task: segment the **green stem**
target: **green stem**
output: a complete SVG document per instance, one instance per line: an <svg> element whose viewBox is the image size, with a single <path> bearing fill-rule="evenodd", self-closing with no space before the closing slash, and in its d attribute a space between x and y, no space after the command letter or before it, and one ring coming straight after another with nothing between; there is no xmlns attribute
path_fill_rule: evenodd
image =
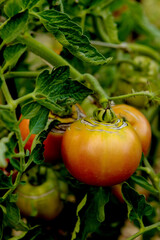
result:
<svg viewBox="0 0 160 240"><path fill-rule="evenodd" d="M83 75L85 82L86 80L88 84L89 83L92 87L91 88L96 94L99 102L102 107L106 108L108 104L108 96L106 92L104 90L99 84L97 80L90 74L87 73Z"/></svg>
<svg viewBox="0 0 160 240"><path fill-rule="evenodd" d="M141 229L140 230L140 231L128 238L125 240L132 240L146 232L151 231L153 229L160 227L160 222L159 222L157 223L156 223L146 227L144 227Z"/></svg>
<svg viewBox="0 0 160 240"><path fill-rule="evenodd" d="M108 100L111 100L109 101L114 100L112 101L117 100L124 99L137 96L146 96L152 99L153 98L154 100L155 95L153 93L146 91L142 91L138 92L132 93L116 96L112 97L108 97Z"/></svg>
<svg viewBox="0 0 160 240"><path fill-rule="evenodd" d="M14 191L17 187L20 181L22 174L23 173L19 172L18 173L16 177L16 179L12 188L11 188L3 195L2 199L5 200L13 191L14 193Z"/></svg>
<svg viewBox="0 0 160 240"><path fill-rule="evenodd" d="M160 194L160 183L159 178L155 172L154 171L152 167L147 159L148 158L144 158L144 163L145 167L147 167L148 168L150 172L149 173L149 177L152 182L154 186L159 192Z"/></svg>
<svg viewBox="0 0 160 240"><path fill-rule="evenodd" d="M8 72L5 74L4 75L5 79L16 78L36 78L40 73L40 71L36 71L30 72L22 71L20 72Z"/></svg>
<svg viewBox="0 0 160 240"><path fill-rule="evenodd" d="M32 93L29 93L15 100L14 99L14 103L17 107L18 105L19 104L29 99L34 99L35 98L34 93L35 92L30 92Z"/></svg>
<svg viewBox="0 0 160 240"><path fill-rule="evenodd" d="M82 11L81 18L81 27L84 32L85 24L86 16L87 12L86 11Z"/></svg>
<svg viewBox="0 0 160 240"><path fill-rule="evenodd" d="M62 0L59 0L60 4L60 9L62 13L64 13L64 9L63 5Z"/></svg>
<svg viewBox="0 0 160 240"><path fill-rule="evenodd" d="M101 17L93 17L93 21L97 32L102 40L105 42L109 42L109 38L105 31L103 27L103 23Z"/></svg>
<svg viewBox="0 0 160 240"><path fill-rule="evenodd" d="M134 52L141 53L139 54L144 54L153 58L157 61L159 62L160 60L160 54L158 52L151 48L147 46L136 43L129 43L127 44L128 46L129 51Z"/></svg>
<svg viewBox="0 0 160 240"><path fill-rule="evenodd" d="M23 36L18 38L17 40L22 43L27 45L28 49L31 51L35 54L41 57L53 66L57 67L61 66L66 65L70 67L70 73L72 78L75 79L82 79L82 74L79 72L73 67L64 59L59 55L52 50L45 46L44 45L33 38L28 34L26 34Z"/></svg>
<svg viewBox="0 0 160 240"><path fill-rule="evenodd" d="M15 109L16 107L14 103L14 101L11 96L10 91L9 93L8 87L5 80L2 69L0 69L0 75L2 82L2 87L1 88L3 92L5 98L7 102L11 109Z"/></svg>
<svg viewBox="0 0 160 240"><path fill-rule="evenodd" d="M141 54L143 54L152 58L159 62L160 60L160 54L158 52L151 48L151 47L136 43L129 43L123 42L119 44L116 44L108 43L108 41L106 38L107 41L103 42L99 41L91 41L92 44L96 46L106 47L109 48L120 49L125 50L129 52L135 52ZM102 36L101 35L102 40L105 40L106 37Z"/></svg>

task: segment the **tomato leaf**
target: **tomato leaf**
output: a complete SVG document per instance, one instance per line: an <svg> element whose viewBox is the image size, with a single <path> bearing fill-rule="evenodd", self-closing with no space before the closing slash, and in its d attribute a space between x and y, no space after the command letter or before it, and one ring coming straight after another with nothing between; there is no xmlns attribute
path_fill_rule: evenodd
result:
<svg viewBox="0 0 160 240"><path fill-rule="evenodd" d="M19 12L20 12L21 8L20 5L20 1L18 0L11 0L7 1L7 2L4 6L4 10L5 14L9 17L13 17L15 15Z"/></svg>
<svg viewBox="0 0 160 240"><path fill-rule="evenodd" d="M69 114L71 110L71 106L76 103L81 103L84 99L86 97L90 94L92 93L92 91L77 81L71 80L69 77L69 68L68 66L64 66L56 69L55 69L50 73L46 70L41 73L38 77L36 83L36 87L34 92L35 94L35 98L38 103L51 110L56 114L62 116L67 115Z"/></svg>
<svg viewBox="0 0 160 240"><path fill-rule="evenodd" d="M134 182L147 190L154 194L157 194L158 192L158 190L157 190L149 183L148 182L143 176L133 175L132 174L131 178Z"/></svg>
<svg viewBox="0 0 160 240"><path fill-rule="evenodd" d="M87 36L83 35L81 27L70 19L68 15L65 14L52 9L51 10L47 10L37 13L36 13L40 18L41 21L49 32L53 33L54 35L61 44L66 48L75 56L83 61L91 63L96 65L108 63L112 58L107 58L107 59L92 46L91 45L89 40Z"/></svg>
<svg viewBox="0 0 160 240"><path fill-rule="evenodd" d="M4 174L2 170L0 170L0 189L8 189L13 187L12 180L12 176L9 176L9 177Z"/></svg>
<svg viewBox="0 0 160 240"><path fill-rule="evenodd" d="M3 168L7 167L8 163L7 164L6 158L10 158L15 154L14 149L15 151L15 147L17 144L17 140L15 135L11 132L7 137L3 137L0 141L0 167Z"/></svg>
<svg viewBox="0 0 160 240"><path fill-rule="evenodd" d="M21 0L21 4L23 8L27 8L30 9L37 4L40 0Z"/></svg>
<svg viewBox="0 0 160 240"><path fill-rule="evenodd" d="M6 213L4 213L4 220L8 222L6 223L11 227L17 230L26 231L30 230L29 229L29 228L22 220L20 215L20 211L15 202L11 201L10 202L10 198L7 198L6 203Z"/></svg>
<svg viewBox="0 0 160 240"><path fill-rule="evenodd" d="M11 42L12 41L23 31L24 31L28 18L28 10L21 12L17 14L8 20L7 20L3 26L0 30L0 35L4 42L7 43Z"/></svg>
<svg viewBox="0 0 160 240"><path fill-rule="evenodd" d="M0 119L1 123L4 127L10 131L16 131L16 125L17 123L14 117L13 116L13 112L9 110L4 109L6 110L4 110L0 109Z"/></svg>
<svg viewBox="0 0 160 240"><path fill-rule="evenodd" d="M10 69L14 67L23 53L25 52L26 48L26 46L22 44L16 44L6 47L3 53L4 58L6 62L5 64L10 67Z"/></svg>
<svg viewBox="0 0 160 240"><path fill-rule="evenodd" d="M74 230L72 234L72 236L71 240L77 239L76 238L76 234L79 233L80 229L80 222L79 211L85 206L87 199L87 194L86 194L79 204L77 208L76 214L77 216L77 220Z"/></svg>
<svg viewBox="0 0 160 240"><path fill-rule="evenodd" d="M49 110L46 108L41 106L41 108L38 112L36 116L30 119L29 127L30 131L34 134L38 134L40 132L44 129L46 124L48 120L48 118Z"/></svg>
<svg viewBox="0 0 160 240"><path fill-rule="evenodd" d="M41 105L34 101L29 101L31 102L28 102L22 106L21 111L23 118L30 119L36 116L40 110L41 109Z"/></svg>
<svg viewBox="0 0 160 240"><path fill-rule="evenodd" d="M128 218L133 221L136 221L141 222L143 216L148 216L152 214L153 209L146 201L144 195L141 195L136 192L128 183L123 183L122 186L122 191L123 197L126 203L127 203L128 211Z"/></svg>
<svg viewBox="0 0 160 240"><path fill-rule="evenodd" d="M48 123L44 130L39 134L36 136L33 142L32 147L32 151L28 161L29 161L33 162L32 161L37 164L39 164L43 163L44 159L43 152L44 154L44 147L43 143L44 141L47 137L47 136L51 130L53 128L60 122L56 120L55 120L50 123Z"/></svg>
<svg viewBox="0 0 160 240"><path fill-rule="evenodd" d="M83 208L79 209L78 213L79 215L78 221L80 221L80 225L79 232L77 232L77 236L76 239L79 240L85 240L88 234L96 231L104 220L105 220L105 205L108 203L109 199L109 193L104 190L106 189L102 188L91 187L87 194L87 198L85 204L84 206L83 204Z"/></svg>

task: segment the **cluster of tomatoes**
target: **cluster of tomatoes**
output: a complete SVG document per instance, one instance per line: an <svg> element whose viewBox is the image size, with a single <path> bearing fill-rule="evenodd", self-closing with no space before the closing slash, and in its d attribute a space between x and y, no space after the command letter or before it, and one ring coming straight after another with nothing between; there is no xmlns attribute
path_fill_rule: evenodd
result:
<svg viewBox="0 0 160 240"><path fill-rule="evenodd" d="M59 118L57 116L50 114L49 118L57 118L61 121L59 126L51 130L44 142L44 153L45 161L54 164L62 160L71 175L83 183L96 186L112 186L121 183L129 178L136 170L141 160L142 152L147 155L150 146L151 138L151 128L149 123L145 116L138 110L131 106L123 104L112 106L112 109L116 117L109 122L97 120L91 117L86 117L79 105L74 105L72 108L72 118ZM61 191L59 188L59 184L53 171L47 170L47 180L41 184L46 185L43 192L37 189L41 186L36 186L28 180L26 173L23 177L27 184L23 186L22 184L17 190L19 196L17 204L25 216L30 215L34 212L35 215L49 220L55 217L61 210L63 205L60 197ZM29 135L29 119L23 119L20 124L21 135L23 140ZM50 214L42 210L41 206L42 202L49 204L49 201L54 201L56 202ZM32 134L25 146L25 149L31 150L33 140L36 136ZM66 129L64 131L64 125Z"/></svg>

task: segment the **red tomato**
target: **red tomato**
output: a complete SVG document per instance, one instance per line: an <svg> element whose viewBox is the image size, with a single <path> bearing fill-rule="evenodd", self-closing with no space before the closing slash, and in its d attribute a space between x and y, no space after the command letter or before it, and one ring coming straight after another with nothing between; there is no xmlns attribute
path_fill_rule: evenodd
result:
<svg viewBox="0 0 160 240"><path fill-rule="evenodd" d="M131 106L123 104L119 104L121 105L116 105L112 107L112 108L117 116L117 117L126 119L132 126L135 130L137 133L140 139L142 146L142 150L145 156L148 153L151 141L151 128L150 124L145 116L137 109Z"/></svg>
<svg viewBox="0 0 160 240"><path fill-rule="evenodd" d="M63 135L65 130L64 129L60 129L60 125L59 124L59 128L55 128L51 130L44 142L44 155L45 161L51 163L55 163L59 160L61 159L61 144ZM71 125L69 124L71 123L83 116L84 116L84 113L81 107L77 104L72 106L72 113L71 117L63 118L61 118L50 113L48 118L57 119L63 124L68 124L67 126ZM25 140L29 133L29 124L30 120L28 119L23 119L19 125L23 141L24 140ZM27 149L31 152L32 143L36 135L34 134L33 133L25 145L25 149Z"/></svg>
<svg viewBox="0 0 160 240"><path fill-rule="evenodd" d="M142 153L142 149L140 140L138 136L130 124L119 119L112 123L100 122L95 120L91 118L86 118L77 121L70 125L70 126L66 131L63 136L61 149L62 153L62 157L65 165L69 172L78 180L90 185L103 186L110 186L124 181L130 177L134 172L138 166L140 162Z"/></svg>

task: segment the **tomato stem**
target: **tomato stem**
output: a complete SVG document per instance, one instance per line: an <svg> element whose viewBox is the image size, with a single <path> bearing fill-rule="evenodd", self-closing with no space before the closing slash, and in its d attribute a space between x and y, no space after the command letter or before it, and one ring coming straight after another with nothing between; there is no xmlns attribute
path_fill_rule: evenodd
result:
<svg viewBox="0 0 160 240"><path fill-rule="evenodd" d="M153 224L149 226L141 228L140 231L128 238L125 240L132 240L139 236L148 231L152 231L150 230L160 227L160 222Z"/></svg>
<svg viewBox="0 0 160 240"><path fill-rule="evenodd" d="M99 102L102 107L106 108L108 105L108 96L107 94L101 86L95 77L90 74L87 73L83 75L85 81L90 84L90 88L96 93L96 97L97 97Z"/></svg>
<svg viewBox="0 0 160 240"><path fill-rule="evenodd" d="M82 74L73 67L63 58L52 50L45 46L41 43L37 41L37 40L33 38L28 34L26 32L26 34L18 38L17 40L22 43L27 45L27 48L32 52L37 55L41 57L53 66L58 67L64 65L66 65L70 67L70 73L72 78L79 79L79 80L82 79Z"/></svg>
<svg viewBox="0 0 160 240"><path fill-rule="evenodd" d="M113 101L116 100L124 99L137 96L145 96L151 99L152 99L156 98L154 99L159 100L155 95L154 93L146 91L141 91L139 92L135 92L122 95L110 97L108 97L108 100L112 101L113 99Z"/></svg>

